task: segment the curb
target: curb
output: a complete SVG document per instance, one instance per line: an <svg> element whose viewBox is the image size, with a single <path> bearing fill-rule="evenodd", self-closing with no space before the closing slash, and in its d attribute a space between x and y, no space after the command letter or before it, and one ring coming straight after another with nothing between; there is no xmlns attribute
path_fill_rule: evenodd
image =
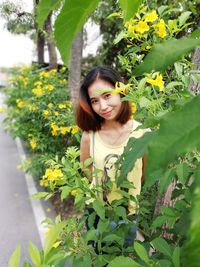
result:
<svg viewBox="0 0 200 267"><path fill-rule="evenodd" d="M40 239L41 241L42 247L44 247L45 234L48 228L41 224L42 221L47 217L42 206L40 199L33 199L32 195L39 192L38 191L37 188L36 188L34 180L32 176L26 173L24 173L24 175L28 191L30 201L34 216ZM20 138L16 137L15 141L20 158L21 162L23 163L27 158L21 141Z"/></svg>

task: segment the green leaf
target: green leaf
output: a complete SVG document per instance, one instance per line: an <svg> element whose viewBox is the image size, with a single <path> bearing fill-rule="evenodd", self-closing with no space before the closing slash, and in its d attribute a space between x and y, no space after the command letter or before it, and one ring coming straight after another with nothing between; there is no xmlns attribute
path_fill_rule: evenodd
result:
<svg viewBox="0 0 200 267"><path fill-rule="evenodd" d="M174 265L174 267L180 267L180 247L175 247L174 252L173 250L172 261Z"/></svg>
<svg viewBox="0 0 200 267"><path fill-rule="evenodd" d="M55 25L55 35L56 43L61 55L63 61L67 64L70 58L70 51L73 41L74 38L77 33L80 32L90 14L94 11L99 1L100 0L92 0L94 1L88 0L66 0L62 9L56 20Z"/></svg>
<svg viewBox="0 0 200 267"><path fill-rule="evenodd" d="M128 143L124 150L124 152L122 156L124 159L122 163L121 171L120 175L117 179L117 184L119 185L124 179L131 170L132 170L135 163L137 159L143 157L145 152L146 150L147 152L147 147L152 138L154 133L150 132L146 133L139 139L133 138L133 137L129 139ZM134 154L133 152L134 150Z"/></svg>
<svg viewBox="0 0 200 267"><path fill-rule="evenodd" d="M44 257L46 257L46 256L52 248L53 244L55 243L63 229L67 224L67 221L62 221L62 222L52 227L48 233L48 235L46 239L45 238L44 249Z"/></svg>
<svg viewBox="0 0 200 267"><path fill-rule="evenodd" d="M149 261L149 258L146 250L141 244L135 241L134 244L134 248L138 256L146 263L150 262Z"/></svg>
<svg viewBox="0 0 200 267"><path fill-rule="evenodd" d="M42 28L47 17L51 11L57 9L60 4L62 0L40 0L38 6L37 4L36 16L36 20L40 29Z"/></svg>
<svg viewBox="0 0 200 267"><path fill-rule="evenodd" d="M167 219L166 216L160 216L156 218L153 222L151 226L152 229L159 227L163 226L161 225L165 223Z"/></svg>
<svg viewBox="0 0 200 267"><path fill-rule="evenodd" d="M129 19L133 18L138 9L140 5L143 1L141 0L120 0L120 5L123 12L123 16L125 21L129 20Z"/></svg>
<svg viewBox="0 0 200 267"><path fill-rule="evenodd" d="M166 241L165 240L165 239L159 237L157 238L156 238L151 242L156 250L171 258L172 256L172 251L170 247Z"/></svg>
<svg viewBox="0 0 200 267"><path fill-rule="evenodd" d="M119 243L120 244L124 242L121 237L116 235L117 234L111 234L107 235L107 236L103 238L103 241L107 242L111 242L115 241Z"/></svg>
<svg viewBox="0 0 200 267"><path fill-rule="evenodd" d="M166 170L167 165L179 156L183 154L191 151L196 148L200 148L200 122L199 118L200 110L200 95L198 95L184 105L183 105L181 109L175 112L168 113L160 122L160 129L156 133L148 148L148 152L146 172L145 178L152 177L154 172L160 170L163 172Z"/></svg>
<svg viewBox="0 0 200 267"><path fill-rule="evenodd" d="M183 26L188 19L192 13L193 12L185 11L187 12L183 12L178 18L179 23L179 27Z"/></svg>
<svg viewBox="0 0 200 267"><path fill-rule="evenodd" d="M13 253L10 259L9 260L8 267L18 267L20 263L20 260L21 248L19 244Z"/></svg>
<svg viewBox="0 0 200 267"><path fill-rule="evenodd" d="M179 180L184 186L186 182L189 174L189 168L187 164L186 163L183 163L179 164L176 168L176 172Z"/></svg>
<svg viewBox="0 0 200 267"><path fill-rule="evenodd" d="M99 217L103 220L105 219L105 209L101 201L97 200L96 199L93 203L93 207Z"/></svg>
<svg viewBox="0 0 200 267"><path fill-rule="evenodd" d="M183 251L181 254L182 261L181 266L186 267L188 266L193 267L197 267L199 266L200 258L200 245L199 247L200 241L200 226L199 228L200 222L199 210L200 204L200 162L197 168L196 167L194 179L195 187L193 194L192 207L190 218L190 225L189 230L187 234L188 238Z"/></svg>
<svg viewBox="0 0 200 267"><path fill-rule="evenodd" d="M119 257L115 257L114 260L111 261L108 265L108 267L123 267L121 266L126 267L139 267L140 265L133 260L131 258L122 256L117 256Z"/></svg>
<svg viewBox="0 0 200 267"><path fill-rule="evenodd" d="M46 198L50 193L46 192L39 192L32 195L32 197L36 199Z"/></svg>
<svg viewBox="0 0 200 267"><path fill-rule="evenodd" d="M189 52L197 46L200 45L200 41L199 39L189 38L183 37L185 38L167 40L159 44L155 44L144 60L140 65L135 68L134 73L136 75L141 75L145 73L149 73L154 70L155 71L162 71L166 70L168 66L172 64L178 60L184 55ZM155 59L159 59L160 60L155 60Z"/></svg>
<svg viewBox="0 0 200 267"><path fill-rule="evenodd" d="M71 191L71 187L67 186L63 186L62 188L61 186L61 200L63 200L68 196Z"/></svg>
<svg viewBox="0 0 200 267"><path fill-rule="evenodd" d="M23 267L32 267L32 266L29 262L25 261L23 264Z"/></svg>
<svg viewBox="0 0 200 267"><path fill-rule="evenodd" d="M123 218L124 220L126 217L126 209L124 207L120 206L119 206L115 208L115 211L118 216Z"/></svg>
<svg viewBox="0 0 200 267"><path fill-rule="evenodd" d="M40 253L38 249L33 243L29 242L28 248L30 256L30 257L32 261L35 265L35 266L40 267L41 265L41 260Z"/></svg>
<svg viewBox="0 0 200 267"><path fill-rule="evenodd" d="M191 37L196 38L194 37L199 37L200 35L200 29L198 29L194 30L191 34Z"/></svg>

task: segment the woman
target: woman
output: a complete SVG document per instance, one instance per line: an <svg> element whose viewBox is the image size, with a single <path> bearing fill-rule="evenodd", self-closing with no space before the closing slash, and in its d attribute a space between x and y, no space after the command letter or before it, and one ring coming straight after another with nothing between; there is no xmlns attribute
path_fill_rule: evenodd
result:
<svg viewBox="0 0 200 267"><path fill-rule="evenodd" d="M92 184L98 185L103 188L107 181L112 181L112 185L110 190L102 190L100 197L111 204L115 200L119 200L123 198L122 195L117 192L118 188L115 182L115 177L117 173L116 163L123 151L130 137L140 138L146 130L143 129L135 130L141 124L131 118L132 113L130 103L126 101L122 101L124 96L120 93L116 93L115 87L118 82L123 82L119 74L109 67L96 67L89 72L85 78L80 89L80 97L77 112L77 124L83 131L80 148L81 152L80 159L83 162L90 157L93 159L92 174ZM138 159L132 171L128 174L127 178L134 186L128 190L129 194L135 197L140 194L143 164L142 159ZM129 216L135 214L136 210L136 205L134 201L129 203L128 212ZM96 176L96 170L100 171L100 175Z"/></svg>

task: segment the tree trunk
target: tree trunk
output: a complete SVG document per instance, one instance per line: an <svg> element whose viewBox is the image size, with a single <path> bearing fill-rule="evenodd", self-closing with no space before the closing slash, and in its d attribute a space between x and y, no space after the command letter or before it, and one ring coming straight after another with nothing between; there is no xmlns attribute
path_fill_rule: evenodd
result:
<svg viewBox="0 0 200 267"><path fill-rule="evenodd" d="M200 76L200 47L199 47L197 48L196 48L193 56L193 60L192 61L195 66L196 66L196 70L192 70L190 71L190 75L197 74L199 74ZM191 77L191 79L190 83L189 88L192 93L196 95L200 93L200 84L199 82L195 82Z"/></svg>
<svg viewBox="0 0 200 267"><path fill-rule="evenodd" d="M48 49L49 57L49 65L50 69L57 68L57 56L56 49L54 43L53 37L52 24L51 19L52 15L52 11L48 16L45 22L45 26L44 26L46 33L46 40Z"/></svg>
<svg viewBox="0 0 200 267"><path fill-rule="evenodd" d="M45 64L44 63L44 49L45 41L43 33L40 31L38 31L37 34L37 60L39 65Z"/></svg>
<svg viewBox="0 0 200 267"><path fill-rule="evenodd" d="M80 83L81 73L81 62L82 58L83 40L83 31L81 31L76 37L74 40L71 50L71 57L69 69L68 85L70 92L73 108L76 109L78 99Z"/></svg>
<svg viewBox="0 0 200 267"><path fill-rule="evenodd" d="M39 65L45 64L44 63L44 52L45 40L44 35L42 31L38 29L38 26L36 22L35 23L35 28L37 36L36 44L37 54L37 61ZM39 0L33 0L34 10L34 15L36 18L36 10L38 3L39 5Z"/></svg>

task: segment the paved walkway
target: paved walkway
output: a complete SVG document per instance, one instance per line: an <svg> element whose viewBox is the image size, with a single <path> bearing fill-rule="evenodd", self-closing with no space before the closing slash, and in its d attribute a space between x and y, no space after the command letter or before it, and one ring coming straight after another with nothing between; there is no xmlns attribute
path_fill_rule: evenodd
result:
<svg viewBox="0 0 200 267"><path fill-rule="evenodd" d="M21 164L16 142L4 130L2 123L5 115L0 112L0 220L0 267L7 267L10 256L18 244L21 243L21 258L23 262L28 256L28 241L33 242L38 248L42 249L42 242L37 223L37 215L34 211L32 201L28 192L26 179L23 171L18 169L17 165ZM0 90L0 107L2 107L4 96Z"/></svg>

